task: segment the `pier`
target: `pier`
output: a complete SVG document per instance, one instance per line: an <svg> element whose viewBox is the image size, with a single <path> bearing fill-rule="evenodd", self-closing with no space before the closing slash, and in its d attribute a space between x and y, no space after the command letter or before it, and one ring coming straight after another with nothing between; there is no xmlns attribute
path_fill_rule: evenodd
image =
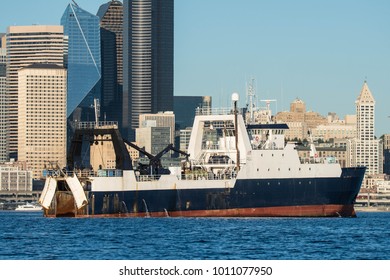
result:
<svg viewBox="0 0 390 280"><path fill-rule="evenodd" d="M23 204L27 202L37 202L41 193L41 191L0 191L0 210L14 210L18 205Z"/></svg>
<svg viewBox="0 0 390 280"><path fill-rule="evenodd" d="M370 193L364 192L366 193L359 193L359 194L356 200L356 204L355 209L359 211L390 211L390 193Z"/></svg>

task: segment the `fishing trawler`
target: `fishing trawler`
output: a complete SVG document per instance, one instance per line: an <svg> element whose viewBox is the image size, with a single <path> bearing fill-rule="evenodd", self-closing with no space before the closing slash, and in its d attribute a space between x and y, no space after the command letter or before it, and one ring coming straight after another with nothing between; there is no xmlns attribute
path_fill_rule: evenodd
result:
<svg viewBox="0 0 390 280"><path fill-rule="evenodd" d="M197 111L194 121L187 154L180 167L169 168L169 172L159 172L157 168L151 168L147 174L132 166L128 151L116 125L101 125L97 122L81 127L76 131L71 150L71 155L81 149L77 146L83 135L101 135L110 134L116 155L116 169L104 170L77 170L72 167L72 159L68 161L68 169L58 169L48 172L44 189L39 200L47 217L69 216L74 217L260 217L355 217L354 203L361 186L365 171L365 167L342 168L335 157L320 158L313 152L309 158L300 158L296 149L298 143L292 142L285 143L284 133L289 127L285 124L246 124L242 115L237 108L238 94L232 94L233 108L222 110L210 109ZM161 154L157 156L149 155L151 162L157 163ZM164 152L173 148L171 144Z"/></svg>

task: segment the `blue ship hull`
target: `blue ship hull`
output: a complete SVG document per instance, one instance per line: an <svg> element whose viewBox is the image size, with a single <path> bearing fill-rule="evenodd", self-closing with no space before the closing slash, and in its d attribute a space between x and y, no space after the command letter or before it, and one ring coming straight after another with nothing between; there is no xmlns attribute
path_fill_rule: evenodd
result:
<svg viewBox="0 0 390 280"><path fill-rule="evenodd" d="M338 178L311 178L277 179L237 179L234 188L228 189L213 188L177 190L167 190L96 192L91 191L87 193L88 201L88 206L81 210L74 212L63 209L57 209L56 216L100 217L143 217L148 216L157 217L168 216L175 217L179 216L198 217L219 217L282 216L306 216L310 217L325 216L355 216L353 205L360 188L364 175L365 167L357 168L342 168L342 175ZM60 191L56 200L61 195Z"/></svg>

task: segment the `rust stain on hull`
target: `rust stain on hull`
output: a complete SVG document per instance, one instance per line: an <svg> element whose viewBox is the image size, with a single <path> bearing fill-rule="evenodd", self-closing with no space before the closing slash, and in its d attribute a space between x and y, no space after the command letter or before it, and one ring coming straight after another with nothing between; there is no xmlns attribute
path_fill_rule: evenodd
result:
<svg viewBox="0 0 390 280"><path fill-rule="evenodd" d="M108 214L90 215L81 213L77 213L74 217L83 218L102 218L109 217L113 218L138 217L214 217L356 217L356 214L353 205L315 205L311 206L294 206L278 207L256 208L240 208L232 209L210 210L179 211L166 212L168 211L154 212L124 213ZM46 217L55 217L55 215L51 215L47 213Z"/></svg>

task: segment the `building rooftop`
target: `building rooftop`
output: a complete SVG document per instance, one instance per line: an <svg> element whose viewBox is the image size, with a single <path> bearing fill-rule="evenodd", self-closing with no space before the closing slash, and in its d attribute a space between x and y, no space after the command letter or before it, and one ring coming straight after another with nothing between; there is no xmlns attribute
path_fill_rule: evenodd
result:
<svg viewBox="0 0 390 280"><path fill-rule="evenodd" d="M42 63L36 63L29 65L21 69L63 69L65 68L61 66L56 64Z"/></svg>
<svg viewBox="0 0 390 280"><path fill-rule="evenodd" d="M369 89L366 81L365 80L361 91L359 96L356 101L356 102L361 103L375 103L375 101L371 92L370 89Z"/></svg>

